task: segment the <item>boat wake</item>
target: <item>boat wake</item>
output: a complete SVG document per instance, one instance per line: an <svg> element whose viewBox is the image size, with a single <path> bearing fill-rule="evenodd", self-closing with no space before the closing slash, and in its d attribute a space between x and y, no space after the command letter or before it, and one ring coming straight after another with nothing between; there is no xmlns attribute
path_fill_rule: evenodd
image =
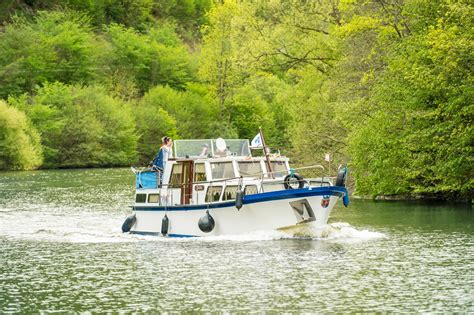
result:
<svg viewBox="0 0 474 315"><path fill-rule="evenodd" d="M324 226L317 226L312 222L280 229L282 232L297 238L323 239L332 240L365 240L385 238L385 234L378 232L366 230L359 230L344 222L339 222L328 224Z"/></svg>
<svg viewBox="0 0 474 315"><path fill-rule="evenodd" d="M65 208L61 209L68 215L54 212L44 206L44 211L0 211L0 238L16 240L76 243L99 243L128 242L136 240L121 233L120 228L123 218L120 216L111 216L105 213L90 215L80 211L82 209Z"/></svg>
<svg viewBox="0 0 474 315"><path fill-rule="evenodd" d="M142 240L173 242L218 242L222 241L241 242L264 241L287 240L291 239L314 240L344 242L354 242L378 239L387 238L385 234L378 232L366 230L359 230L344 222L338 222L319 227L311 223L302 224L271 231L256 231L248 233L235 235L210 236L191 238L167 238L152 236L147 236L133 235L132 237Z"/></svg>
<svg viewBox="0 0 474 315"><path fill-rule="evenodd" d="M226 241L239 242L268 241L292 239L318 240L344 242L354 242L387 237L382 233L365 230L360 230L344 222L333 223L322 227L317 227L312 222L269 231L258 231L236 235L210 236L191 238L173 238L125 234L121 233L120 227L124 217L105 213L90 215L81 214L77 209L67 209L70 215L64 216L48 211L37 213L1 211L0 219L6 223L0 226L0 236L9 239L18 239L36 241L63 242L72 243L108 243L144 241L173 242L213 242Z"/></svg>

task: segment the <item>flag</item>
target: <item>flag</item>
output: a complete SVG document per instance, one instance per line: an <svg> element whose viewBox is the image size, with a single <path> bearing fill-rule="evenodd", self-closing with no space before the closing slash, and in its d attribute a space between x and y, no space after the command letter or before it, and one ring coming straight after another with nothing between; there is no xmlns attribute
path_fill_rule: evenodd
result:
<svg viewBox="0 0 474 315"><path fill-rule="evenodd" d="M253 139L251 142L251 147L254 148L259 148L263 147L263 143L262 140L261 135L259 132Z"/></svg>

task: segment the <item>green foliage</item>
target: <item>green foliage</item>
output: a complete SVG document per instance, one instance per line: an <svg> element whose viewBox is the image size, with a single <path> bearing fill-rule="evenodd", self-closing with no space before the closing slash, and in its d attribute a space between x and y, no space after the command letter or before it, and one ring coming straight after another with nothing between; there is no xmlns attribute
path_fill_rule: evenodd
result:
<svg viewBox="0 0 474 315"><path fill-rule="evenodd" d="M0 22L1 22L16 14L20 14L28 16L40 10L61 10L70 9L81 12L89 16L93 25L99 27L103 24L116 23L122 24L128 27L134 27L142 30L147 24L152 22L152 18L153 0L54 0L37 0L33 1L27 0L7 0L0 3Z"/></svg>
<svg viewBox="0 0 474 315"><path fill-rule="evenodd" d="M88 17L72 12L54 12L39 11L32 22L22 18L17 18L0 33L0 97L5 98L9 95L16 95L26 92L31 92L36 85L48 81L60 81L66 83L70 83L93 80L98 74L97 61L99 57L101 45L91 32Z"/></svg>
<svg viewBox="0 0 474 315"><path fill-rule="evenodd" d="M12 16L19 15L28 16L32 16L39 10L63 10L68 9L81 12L90 17L92 25L99 28L109 24L116 23L142 31L148 29L150 25L154 25L157 20L161 22L170 22L177 25L179 34L189 43L193 43L200 39L199 28L207 22L206 14L212 6L213 0L108 0L5 0L0 2L0 23L9 22Z"/></svg>
<svg viewBox="0 0 474 315"><path fill-rule="evenodd" d="M121 24L127 27L133 27L140 30L144 30L147 24L151 23L153 19L152 18L153 0L80 0L67 0L61 4L73 9L82 11L88 14L91 17L93 25L100 26L104 24L116 23Z"/></svg>
<svg viewBox="0 0 474 315"><path fill-rule="evenodd" d="M367 65L364 72L359 74L360 80L357 84L365 92L356 94L360 99L350 102L349 113L345 118L350 121L349 147L353 161L358 192L363 195L416 194L439 196L446 198L471 198L473 190L473 133L472 123L474 113L472 67L473 62L472 7L461 2L454 3L442 1L431 2L421 1L407 1L402 11L390 7L385 11L363 11L373 16L378 12L382 24L377 31L367 56L374 55L384 62L376 70L374 64ZM392 31L392 36L387 36L386 27ZM348 24L359 23L357 18ZM373 77L378 71L378 78ZM349 99L346 95L341 98Z"/></svg>
<svg viewBox="0 0 474 315"><path fill-rule="evenodd" d="M225 1L223 4L215 7L209 12L209 25L203 27L204 44L202 50L200 62L199 73L200 78L209 84L211 91L217 98L222 117L224 118L224 111L233 89L242 83L242 78L244 69L241 63L242 59L240 53L240 44L242 44L242 31L245 30L245 21L242 8L236 1ZM226 123L231 124L227 119L223 119Z"/></svg>
<svg viewBox="0 0 474 315"><path fill-rule="evenodd" d="M179 34L183 37L186 42L192 43L200 38L199 28L207 22L207 12L210 10L213 0L162 0L160 1L155 1L153 10L155 15L161 20L173 22L177 25Z"/></svg>
<svg viewBox="0 0 474 315"><path fill-rule="evenodd" d="M0 101L0 170L28 170L37 168L42 163L42 153L40 143L40 138L37 132L23 112L19 110L7 105L4 101Z"/></svg>
<svg viewBox="0 0 474 315"><path fill-rule="evenodd" d="M136 160L137 140L133 116L128 105L106 95L105 91L97 86L84 87L78 86L69 86L58 83L46 85L36 90L36 95L29 98L25 96L9 99L10 103L25 110L40 133L44 154L44 167L75 167L98 166L109 166L129 164Z"/></svg>
<svg viewBox="0 0 474 315"><path fill-rule="evenodd" d="M246 84L246 89L252 89L257 96L264 103L263 110L258 115L257 121L261 121L259 127L263 128L266 142L275 149L288 150L291 145L291 134L290 130L293 125L293 115L290 113L294 103L294 99L288 98L289 92L292 86L276 76L270 73L260 71L249 77ZM250 139L255 135L258 129L248 130L248 133L253 134ZM261 115L268 115L268 117L264 117Z"/></svg>
<svg viewBox="0 0 474 315"><path fill-rule="evenodd" d="M232 122L232 126L237 130L238 137L242 139L252 139L261 127L269 137L272 137L275 131L273 116L266 101L259 95L257 91L250 86L246 85L236 90L231 102L227 108L227 110Z"/></svg>
<svg viewBox="0 0 474 315"><path fill-rule="evenodd" d="M289 103L294 105L290 108L290 114L291 120L288 127L289 138L293 146L293 150L289 153L295 162L301 165L310 165L319 164L327 166L327 162L324 161L325 154L330 154L332 161L332 174L334 174L337 166L347 162L346 141L347 132L345 127L338 117L338 106L331 101L330 96L332 93L331 86L327 83L323 74L316 76L310 68L306 68L298 71L298 83L292 86L292 88L286 91L283 97L285 103ZM327 168L324 174L327 175L329 171Z"/></svg>
<svg viewBox="0 0 474 315"><path fill-rule="evenodd" d="M160 106L159 99L157 103L153 95L146 94L142 100L133 108L136 119L136 128L139 135L138 150L139 158L139 162L143 164L147 164L153 159L161 144L161 138L165 135L169 136L173 138L176 137L177 131L176 120L164 109ZM159 87L154 89L160 89Z"/></svg>
<svg viewBox="0 0 474 315"><path fill-rule="evenodd" d="M209 138L216 131L211 129L213 124L218 118L218 111L217 104L206 95L199 94L199 86L195 85L190 85L187 91L176 91L169 87L158 86L150 90L143 98L140 103L144 108L155 107L160 107L170 114L176 120L177 132L181 138Z"/></svg>
<svg viewBox="0 0 474 315"><path fill-rule="evenodd" d="M109 63L112 73L121 73L134 78L137 87L143 92L147 91L151 87L159 84L168 85L174 88L182 89L185 85L192 77L192 70L189 56L185 48L178 40L173 30L169 28L155 29L151 29L149 34L140 34L133 29L129 29L117 24L111 24L107 29L107 35L112 45L113 51Z"/></svg>
<svg viewBox="0 0 474 315"><path fill-rule="evenodd" d="M324 153L332 154L332 176L337 165L350 162L357 194L365 196L396 195L423 195L447 198L472 198L473 190L473 50L473 6L465 0L376 0L303 1L295 0L250 1L174 0L70 0L12 1L0 2L0 21L5 25L0 32L0 96L29 117L19 120L23 127L13 128L12 120L4 119L5 128L14 134L20 146L36 152L34 127L40 134L45 167L123 165L136 161L148 163L156 153L163 135L187 138L252 138L262 126L268 144L288 154L297 165L324 164ZM35 168L41 160L26 163L24 154L9 147L9 162L3 162L3 168ZM8 117L20 115L10 107L2 107Z"/></svg>

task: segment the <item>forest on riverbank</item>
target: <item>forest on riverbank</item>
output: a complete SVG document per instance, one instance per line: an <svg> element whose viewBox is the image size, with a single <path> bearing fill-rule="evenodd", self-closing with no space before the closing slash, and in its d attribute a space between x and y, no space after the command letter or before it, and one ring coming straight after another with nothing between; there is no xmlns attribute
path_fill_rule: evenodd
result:
<svg viewBox="0 0 474 315"><path fill-rule="evenodd" d="M178 138L252 138L262 126L268 145L291 157L294 166L324 163L325 153L332 154L333 165L348 164L355 183L355 193L361 196L418 196L451 199L473 199L473 97L474 9L468 0L271 0L263 1L212 0L7 0L0 2L0 170L28 170L40 168L106 167L148 163L156 152L163 134Z"/></svg>

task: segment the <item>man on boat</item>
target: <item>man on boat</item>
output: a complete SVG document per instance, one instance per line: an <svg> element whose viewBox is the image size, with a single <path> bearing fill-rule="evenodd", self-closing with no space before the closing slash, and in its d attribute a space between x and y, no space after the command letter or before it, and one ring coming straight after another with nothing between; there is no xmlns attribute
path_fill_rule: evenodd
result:
<svg viewBox="0 0 474 315"><path fill-rule="evenodd" d="M166 163L168 159L172 154L172 140L170 137L166 136L162 138L162 144L153 161L153 164L152 169L154 170L158 170L160 173L159 177L160 183L161 184L163 176L163 173L165 169Z"/></svg>

